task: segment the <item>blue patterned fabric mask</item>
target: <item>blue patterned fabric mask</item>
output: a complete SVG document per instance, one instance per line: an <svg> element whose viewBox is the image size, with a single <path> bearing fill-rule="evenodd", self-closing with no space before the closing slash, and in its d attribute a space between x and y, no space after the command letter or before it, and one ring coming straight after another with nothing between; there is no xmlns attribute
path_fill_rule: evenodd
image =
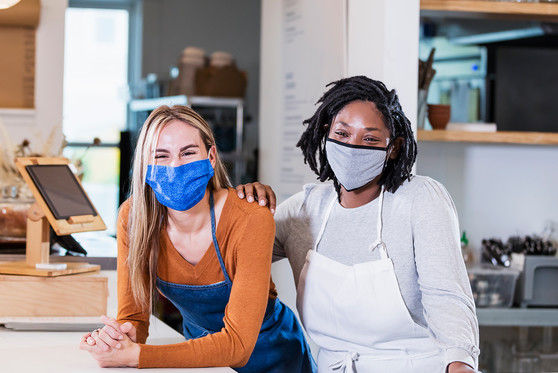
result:
<svg viewBox="0 0 558 373"><path fill-rule="evenodd" d="M157 165L148 165L146 177L146 182L153 190L158 201L165 206L178 211L187 211L201 201L204 196L209 181L214 174L214 171L209 159L205 159L185 164L177 167Z"/></svg>

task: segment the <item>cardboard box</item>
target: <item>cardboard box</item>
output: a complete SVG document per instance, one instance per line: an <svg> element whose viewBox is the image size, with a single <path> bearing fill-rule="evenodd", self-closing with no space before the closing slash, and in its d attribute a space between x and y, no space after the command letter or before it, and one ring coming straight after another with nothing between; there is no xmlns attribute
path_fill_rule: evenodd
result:
<svg viewBox="0 0 558 373"><path fill-rule="evenodd" d="M0 317L25 316L29 317L60 316L99 316L107 313L108 284L108 278L97 273L49 277L43 277L12 275L0 275Z"/></svg>
<svg viewBox="0 0 558 373"><path fill-rule="evenodd" d="M235 97L244 98L247 84L247 77L245 72L238 70L234 64L222 67L217 67L209 66L196 70L195 87L196 95L201 96L226 97Z"/></svg>

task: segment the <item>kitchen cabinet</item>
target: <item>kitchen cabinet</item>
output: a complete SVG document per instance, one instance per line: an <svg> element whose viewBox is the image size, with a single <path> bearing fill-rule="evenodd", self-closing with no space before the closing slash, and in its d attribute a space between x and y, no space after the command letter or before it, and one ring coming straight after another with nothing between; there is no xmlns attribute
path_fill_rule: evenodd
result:
<svg viewBox="0 0 558 373"><path fill-rule="evenodd" d="M463 19L490 20L498 19L547 22L558 23L558 3L533 3L505 1L458 0L420 0L421 18L437 19L449 23ZM484 132L449 131L440 130L418 130L417 135L418 141L443 142L488 143L551 145L558 145L558 133L548 132L510 131Z"/></svg>
<svg viewBox="0 0 558 373"><path fill-rule="evenodd" d="M242 181L242 177L246 171L246 164L243 152L244 122L244 100L239 98L233 98L177 95L157 98L131 100L129 106L132 113L148 113L162 105L188 105L198 112L211 126L215 136L217 144L221 157L229 172L233 185L239 185ZM138 130L141 125L138 124Z"/></svg>
<svg viewBox="0 0 558 373"><path fill-rule="evenodd" d="M488 373L511 372L556 372L558 367L558 309L514 308L478 308L477 313L480 329L480 346L479 367L482 372Z"/></svg>

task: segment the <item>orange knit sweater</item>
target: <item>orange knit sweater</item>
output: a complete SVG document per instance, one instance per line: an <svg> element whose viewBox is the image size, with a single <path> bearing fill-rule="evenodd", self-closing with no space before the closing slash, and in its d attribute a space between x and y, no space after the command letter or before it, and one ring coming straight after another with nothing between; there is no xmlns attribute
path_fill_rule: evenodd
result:
<svg viewBox="0 0 558 373"><path fill-rule="evenodd" d="M117 234L118 248L118 312L117 319L122 323L130 320L136 327L140 351L139 368L160 367L242 366L246 364L255 345L269 298L275 298L277 294L270 273L275 226L273 218L268 209L238 198L235 190L230 189L217 226L216 235L226 269L233 283L231 294L224 316L224 328L219 332L180 343L168 345L144 345L148 334L150 312L143 312L134 301L130 287L129 272L126 263L129 251L128 242L128 218L130 207L128 200L122 205L119 213ZM206 285L223 281L224 278L213 243L198 264L194 266L188 262L177 252L164 229L161 233L157 274L164 281L181 284L196 285Z"/></svg>

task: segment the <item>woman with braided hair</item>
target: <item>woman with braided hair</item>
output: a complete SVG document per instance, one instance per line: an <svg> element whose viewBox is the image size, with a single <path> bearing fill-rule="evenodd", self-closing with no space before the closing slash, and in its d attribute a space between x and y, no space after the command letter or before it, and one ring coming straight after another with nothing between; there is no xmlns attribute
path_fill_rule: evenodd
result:
<svg viewBox="0 0 558 373"><path fill-rule="evenodd" d="M320 347L318 358L318 372L418 372L441 373L475 372L478 362L478 326L472 294L460 248L459 225L453 201L443 185L430 178L410 174L418 152L410 124L403 111L395 91L387 89L383 83L363 76L356 76L335 81L320 99L315 114L304 122L307 126L298 143L306 162L322 182L330 180L334 183L310 184L278 206L275 214L276 228L274 259L289 258L297 288L297 307L308 336ZM269 186L256 183L237 187L238 197L268 202L274 210L275 195Z"/></svg>

